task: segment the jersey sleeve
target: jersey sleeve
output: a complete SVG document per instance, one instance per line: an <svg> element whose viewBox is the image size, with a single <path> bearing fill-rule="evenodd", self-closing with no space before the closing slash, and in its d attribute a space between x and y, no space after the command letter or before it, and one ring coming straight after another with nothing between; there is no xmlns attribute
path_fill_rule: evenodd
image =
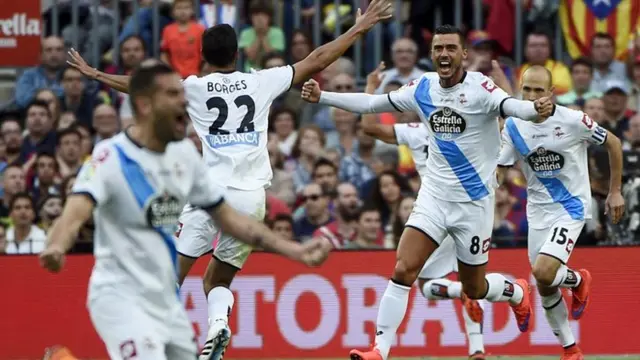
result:
<svg viewBox="0 0 640 360"><path fill-rule="evenodd" d="M588 115L584 113L580 113L580 119L577 123L579 139L596 145L601 145L605 143L608 135L607 131L597 123L591 119Z"/></svg>
<svg viewBox="0 0 640 360"><path fill-rule="evenodd" d="M398 145L406 145L410 147L419 140L419 137L428 137L428 133L424 127L424 125L420 123L404 123L393 125L396 138Z"/></svg>
<svg viewBox="0 0 640 360"><path fill-rule="evenodd" d="M185 155L184 159L193 159L194 164L192 164L194 173L194 179L193 184L189 193L187 201L192 205L208 211L217 207L224 202L222 188L216 185L212 178L214 170L206 165L194 145L188 140L185 144Z"/></svg>
<svg viewBox="0 0 640 360"><path fill-rule="evenodd" d="M506 128L502 130L501 144L499 156L498 161L498 166L509 167L507 166L512 166L516 163L517 159L517 153L511 138Z"/></svg>
<svg viewBox="0 0 640 360"><path fill-rule="evenodd" d="M420 79L414 80L398 89L387 94L388 99L391 104L396 110L400 112L409 111L415 111L417 106L415 96L417 88L422 78Z"/></svg>
<svg viewBox="0 0 640 360"><path fill-rule="evenodd" d="M506 117L502 110L502 105L504 101L510 97L506 92L495 84L492 79L486 76L482 76L479 81L481 89L479 91L483 93L486 99L485 104L487 112L493 114L500 114L503 118Z"/></svg>
<svg viewBox="0 0 640 360"><path fill-rule="evenodd" d="M97 206L107 202L111 194L109 183L109 177L114 171L118 161L111 147L105 144L101 144L96 146L92 154L91 158L84 163L79 172L72 190L73 194L81 194L90 197Z"/></svg>
<svg viewBox="0 0 640 360"><path fill-rule="evenodd" d="M293 66L288 65L286 66L277 67L255 72L260 77L261 81L260 82L261 90L268 91L272 101L273 100L291 88L293 84L295 70Z"/></svg>

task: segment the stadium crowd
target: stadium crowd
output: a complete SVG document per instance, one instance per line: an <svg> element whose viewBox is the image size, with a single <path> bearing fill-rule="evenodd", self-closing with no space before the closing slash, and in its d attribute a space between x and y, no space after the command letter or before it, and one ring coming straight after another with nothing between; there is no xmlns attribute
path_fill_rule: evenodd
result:
<svg viewBox="0 0 640 360"><path fill-rule="evenodd" d="M161 44L152 44L150 2L142 0L140 9L122 21L118 44L110 44L114 22L105 6L97 24L84 22L81 30L61 23L61 34L48 33L42 40L41 65L25 70L17 80L14 103L0 114L0 170L2 177L0 212L0 254L35 254L43 249L47 229L59 214L79 169L97 142L112 136L134 122L127 95L99 85L65 64L71 33L81 31L79 50L87 60L91 58L90 31L99 31L100 68L112 74L127 74L152 53L153 46L159 46L161 59L172 65L184 78L206 72L201 60L199 38L205 27L219 20L237 26L243 71L251 71L294 63L313 51L313 40L309 32L316 9L311 1L301 0L302 28L294 28L290 0L269 1L253 0L243 9L236 9L233 1L220 0L223 8L216 12L208 2L195 10L191 0L162 1L160 12ZM299 89L293 88L275 102L270 115L269 151L274 175L268 193L267 220L272 228L293 241L303 241L319 232L331 238L339 249L394 249L421 184L408 148L386 145L361 132L358 114L302 101ZM527 17L524 39L524 64L517 67L514 61L512 22L496 22L495 16L510 0L484 1L487 16L485 31L466 29L469 53L466 68L491 75L491 59L499 59L504 72L517 91L519 75L530 65L543 65L552 71L557 103L581 110L623 140L625 155L625 194L628 212L622 224L613 226L604 214L604 203L608 190L608 159L606 153L594 148L589 159L594 218L588 221L578 245L621 245L639 243L640 211L638 207L640 184L640 31L635 33L626 52L618 48L620 41L609 33L596 33L590 38L588 54L554 60L552 35L534 25L542 20L559 21L554 9L538 9L538 17ZM382 25L383 57L387 65L377 91L382 94L395 90L432 69L428 55L431 19L436 17L434 8L416 1L404 3L407 16L401 16L402 27ZM504 184L497 189L493 243L495 247L526 247L526 190L523 175L515 168L510 170ZM355 64L352 53L340 59L315 77L323 89L338 92L362 91L361 77L378 66L371 57L376 39L368 37L363 42L363 64ZM322 37L331 38L338 22L345 28L354 19L351 5L333 6L333 1L323 1ZM415 114L390 113L379 115L379 121L388 124L419 121ZM92 224L87 224L73 252L91 252ZM444 22L450 21L451 1L435 1L443 6ZM470 23L474 13L465 8L462 23ZM189 139L202 146L192 127L188 128ZM276 16L272 4L281 4ZM42 16L51 17L50 8ZM247 12L237 18L236 11Z"/></svg>

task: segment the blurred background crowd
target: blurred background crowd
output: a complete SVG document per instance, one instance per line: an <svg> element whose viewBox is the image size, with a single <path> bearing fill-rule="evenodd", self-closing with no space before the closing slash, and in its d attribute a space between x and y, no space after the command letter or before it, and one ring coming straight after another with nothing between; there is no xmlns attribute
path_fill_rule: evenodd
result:
<svg viewBox="0 0 640 360"><path fill-rule="evenodd" d="M222 22L236 27L241 50L238 71L251 71L293 63L306 57L315 47L334 38L353 23L356 7L366 8L368 0L215 0L136 0L52 1L42 0L44 27L40 64L33 68L0 70L0 174L0 253L15 254L38 253L43 247L47 230L59 214L79 168L97 142L113 136L133 122L128 97L87 79L65 64L67 48L75 47L92 65L112 74L127 74L146 57L159 57L173 66L183 77L205 73L200 54L200 35L207 26ZM552 71L557 103L585 111L592 118L624 140L624 191L628 212L622 224L614 225L607 220L603 206L608 190L609 166L606 150L591 148L589 160L594 218L588 222L577 245L627 245L640 243L640 163L640 3L634 0L610 1L584 0L458 0L409 1L396 0L394 20L379 25L344 56L315 77L323 89L338 92L361 92L367 75L383 60L388 64L377 93L390 92L434 69L428 57L432 29L442 23L459 25L467 35L468 57L465 68L490 75L492 58L498 60L515 90L521 74L529 65L540 64ZM408 148L386 145L365 135L359 127L359 114L301 101L299 89L294 88L275 101L270 116L269 150L274 177L268 192L268 224L291 241L302 241L320 232L331 239L338 249L394 249L411 210L421 183ZM493 247L525 247L527 233L525 180L516 167L497 191ZM414 113L380 113L378 121L389 124L419 121ZM91 252L93 226L87 223L73 252ZM201 146L192 126L188 128L188 137Z"/></svg>

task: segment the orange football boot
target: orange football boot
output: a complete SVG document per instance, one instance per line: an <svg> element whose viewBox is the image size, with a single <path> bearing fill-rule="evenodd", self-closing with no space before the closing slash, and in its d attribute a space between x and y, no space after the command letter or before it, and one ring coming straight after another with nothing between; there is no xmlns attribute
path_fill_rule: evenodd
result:
<svg viewBox="0 0 640 360"><path fill-rule="evenodd" d="M581 318L586 310L590 302L590 294L592 279L592 277L589 271L585 269L581 269L577 271L581 277L581 282L579 286L572 289L572 301L571 312L573 319L577 320Z"/></svg>
<svg viewBox="0 0 640 360"><path fill-rule="evenodd" d="M353 360L384 360L379 350L375 348L372 349L372 350L364 352L355 349L350 351L350 359Z"/></svg>
<svg viewBox="0 0 640 360"><path fill-rule="evenodd" d="M526 332L529 327L529 322L532 311L532 308L530 298L530 288L527 281L523 279L519 279L515 282L514 286L520 286L523 290L523 297L520 303L516 305L511 305L513 311L517 321L518 327L521 332Z"/></svg>
<svg viewBox="0 0 640 360"><path fill-rule="evenodd" d="M461 300L471 320L476 323L483 324L483 310L477 300L474 300L467 297L466 294L462 293Z"/></svg>
<svg viewBox="0 0 640 360"><path fill-rule="evenodd" d="M567 349L564 349L563 356L562 354L561 360L584 360L584 356L582 352L577 345L574 345Z"/></svg>

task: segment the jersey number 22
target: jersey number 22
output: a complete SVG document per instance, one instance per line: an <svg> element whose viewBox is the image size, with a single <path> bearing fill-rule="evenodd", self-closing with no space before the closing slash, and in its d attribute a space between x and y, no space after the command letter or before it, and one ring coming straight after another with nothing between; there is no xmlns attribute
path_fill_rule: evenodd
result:
<svg viewBox="0 0 640 360"><path fill-rule="evenodd" d="M226 101L221 97L212 97L206 101L207 110L218 109L218 116L209 128L209 133L212 135L225 135L231 133L227 130L221 129L224 125L228 117L229 111L229 107ZM253 132L255 127L254 128L255 102L249 95L241 95L234 100L234 104L238 108L246 105L247 112L242 121L239 128L238 128L235 133Z"/></svg>

